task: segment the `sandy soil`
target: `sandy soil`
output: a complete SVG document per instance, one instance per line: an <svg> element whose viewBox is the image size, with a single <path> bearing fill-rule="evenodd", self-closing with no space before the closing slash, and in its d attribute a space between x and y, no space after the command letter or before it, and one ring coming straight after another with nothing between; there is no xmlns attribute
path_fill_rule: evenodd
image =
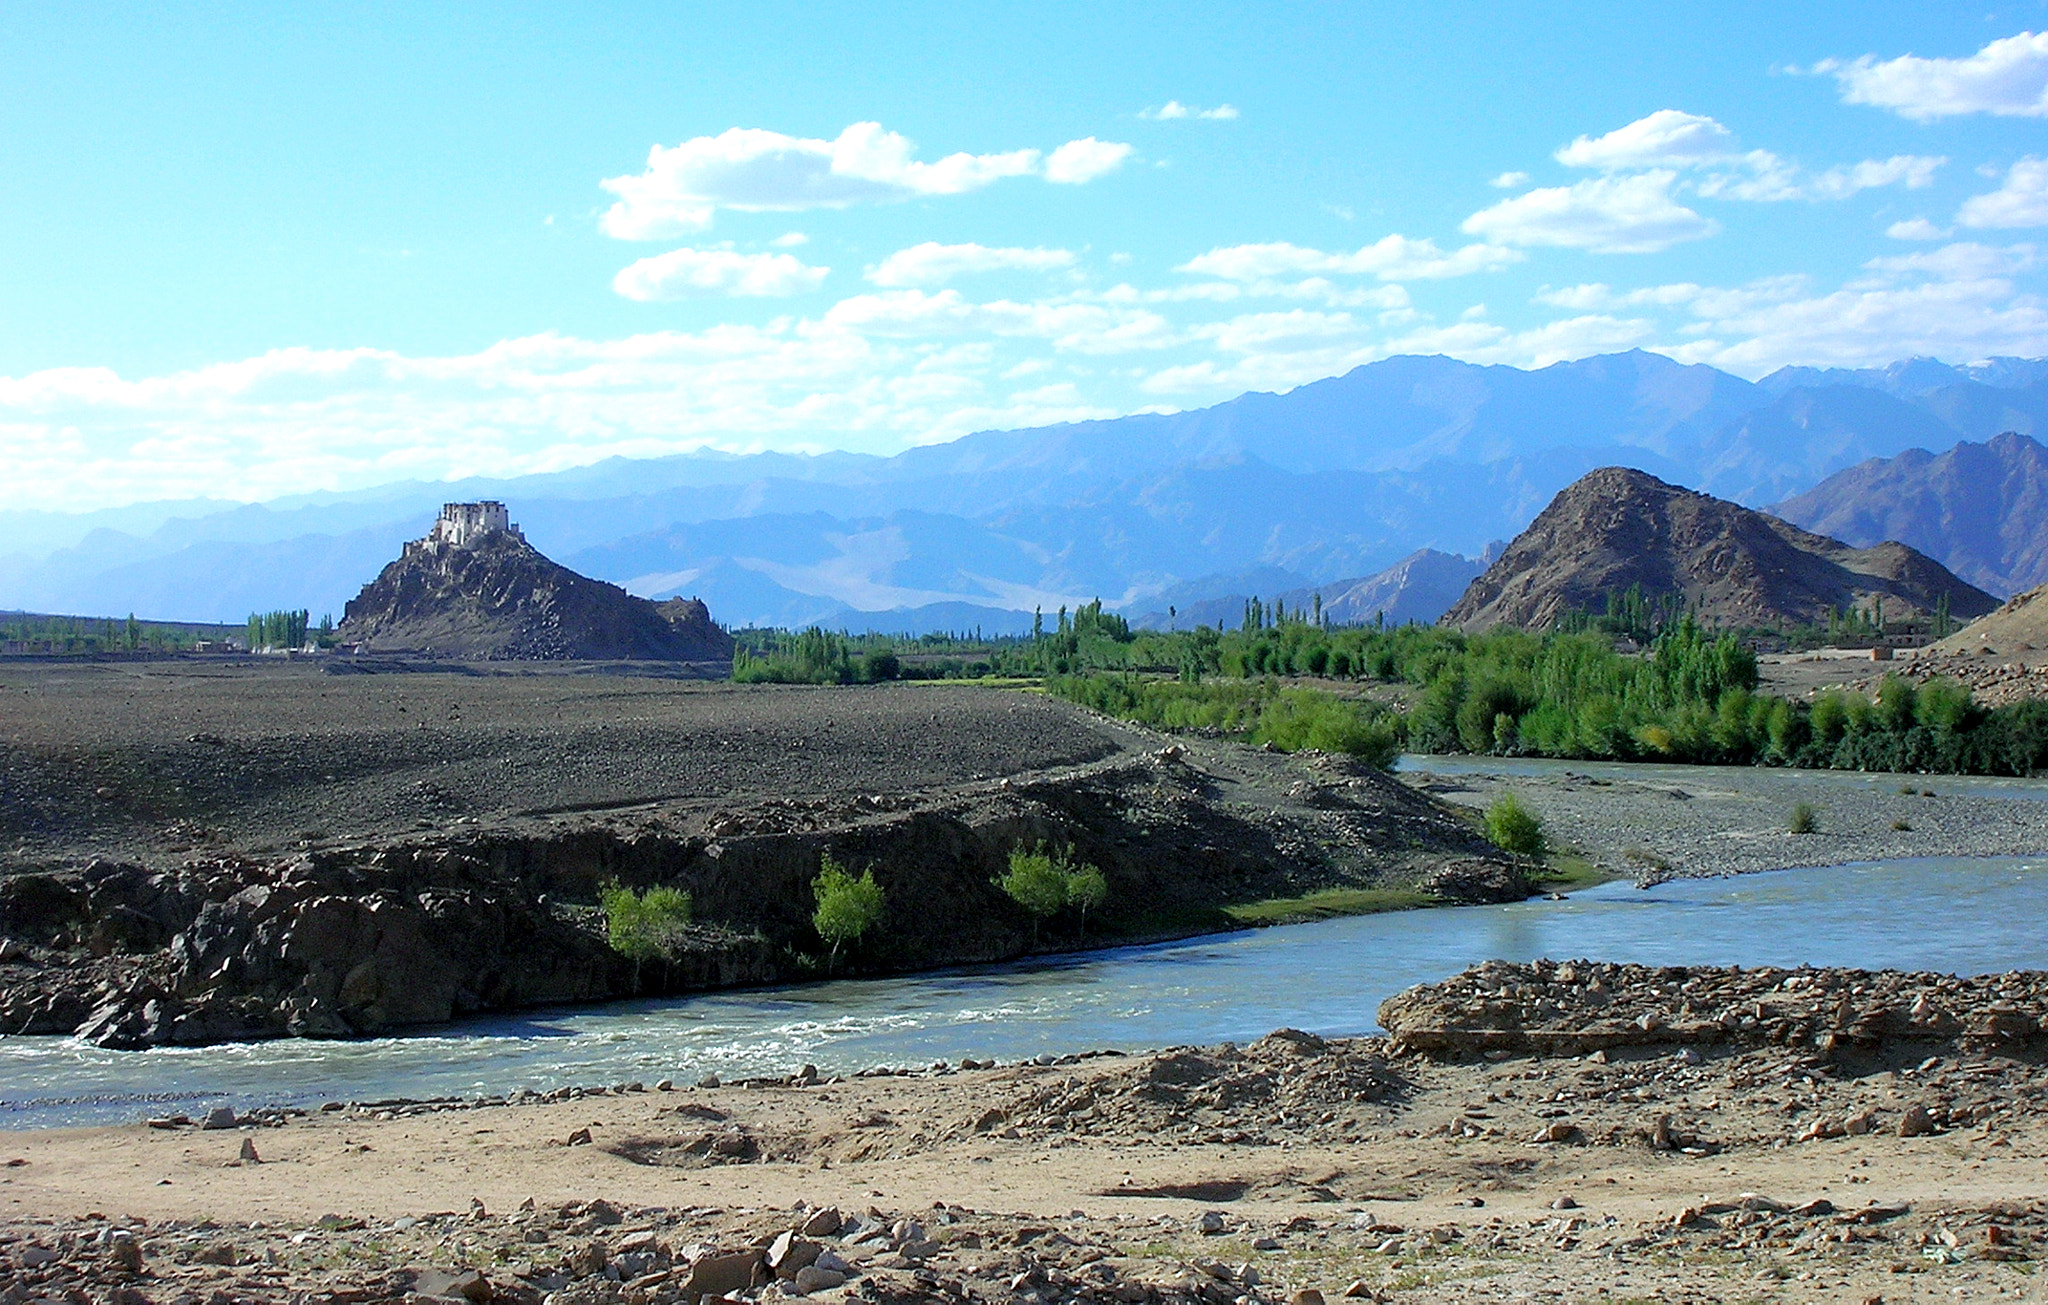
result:
<svg viewBox="0 0 2048 1305"><path fill-rule="evenodd" d="M2047 1251L2048 1071L2015 1061L1950 1056L1849 1077L1782 1048L1442 1063L1361 1041L1275 1035L1249 1047L1066 1059L1056 1064L665 1090L640 1088L537 1103L343 1108L238 1131L135 1127L0 1136L0 1278L10 1261L34 1294L77 1283L101 1300L124 1285L153 1301L287 1298L362 1301L446 1289L447 1275L478 1269L500 1299L660 1301L683 1294L692 1258L753 1247L829 1206L863 1221L851 1234L817 1237L856 1272L830 1299L1287 1299L1299 1289L1391 1300L2048 1300L2035 1263ZM147 1276L114 1270L112 1228L132 1233ZM1871 1132L1814 1141L1815 1121L1867 1113ZM1945 1121L1929 1136L1899 1137L1899 1120L1916 1104ZM31 1246L57 1252L33 1276L25 1268Z"/></svg>

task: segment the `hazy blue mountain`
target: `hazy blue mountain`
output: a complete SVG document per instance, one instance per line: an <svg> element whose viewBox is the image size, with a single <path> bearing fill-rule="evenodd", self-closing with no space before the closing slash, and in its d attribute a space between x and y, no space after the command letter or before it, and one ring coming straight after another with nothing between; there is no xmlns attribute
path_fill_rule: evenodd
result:
<svg viewBox="0 0 2048 1305"><path fill-rule="evenodd" d="M1888 459L1874 459L1836 473L1811 490L1772 507L1774 514L1801 527L1864 547L1889 539L1904 543L1940 561L1963 579L2001 598L2048 583L2048 448L2025 434L2004 433L1984 443L1962 442L1939 454L1915 447Z"/></svg>
<svg viewBox="0 0 2048 1305"><path fill-rule="evenodd" d="M1131 619L1136 626L1149 629L1187 629L1197 625L1238 626L1247 601L1255 597L1267 604L1280 603L1289 611L1315 611L1317 602L1330 623L1344 625L1370 624L1380 619L1389 624L1432 623L1455 604L1492 555L1478 560L1425 548L1372 575L1318 585L1301 583L1290 572L1269 570L1210 580L1210 586L1229 585L1229 591L1212 597L1194 597L1195 585L1179 590L1188 600L1169 609L1156 606Z"/></svg>
<svg viewBox="0 0 2048 1305"><path fill-rule="evenodd" d="M1783 367L1758 381L1759 387L1776 396L1795 388L1813 389L1840 386L1876 389L1898 398L1914 398L1954 385L1972 383L1994 388L2024 388L2048 379L2048 360L1996 357L1973 363L1953 366L1932 358L1918 357L1895 362L1880 368L1847 369L1843 368Z"/></svg>
<svg viewBox="0 0 2048 1305"><path fill-rule="evenodd" d="M1524 528L1558 491L1597 466L1623 465L1752 506L1781 501L1850 466L1918 449L2048 428L2048 363L2003 358L1959 368L1923 359L1867 371L1786 369L1759 383L1633 351L1527 371L1433 357L1395 357L1282 394L1256 393L1190 412L984 433L890 457L703 454L605 462L552 474L299 495L258 505L163 503L73 517L0 509L0 606L236 621L253 608L296 606L337 613L399 541L422 533L443 501L502 498L538 549L584 572L657 598L696 593L724 623L909 622L1101 599L1137 614L1368 579L1420 549L1468 557ZM1234 580L1249 573L1287 579L1288 591Z"/></svg>

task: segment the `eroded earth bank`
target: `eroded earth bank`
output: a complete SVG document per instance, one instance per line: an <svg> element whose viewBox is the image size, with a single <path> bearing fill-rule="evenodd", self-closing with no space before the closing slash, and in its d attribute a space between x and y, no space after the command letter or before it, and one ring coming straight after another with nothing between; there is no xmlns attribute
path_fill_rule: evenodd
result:
<svg viewBox="0 0 2048 1305"><path fill-rule="evenodd" d="M1969 979L1861 971L1679 969L1543 962L1488 965L1388 1000L1379 1015L1391 1038L1329 1039L1283 1029L1249 1045L1090 1055L715 1084L624 1084L473 1101L342 1103L306 1112L0 1136L0 1302L61 1299L128 1305L248 1302L659 1305L704 1299L994 1302L1513 1301L1924 1301L2044 1299L2039 1264L2047 1254L2048 978L2032 974Z"/></svg>
<svg viewBox="0 0 2048 1305"><path fill-rule="evenodd" d="M834 962L811 924L811 883L825 854L878 880L887 898L881 921L838 962L839 973L896 972L1216 929L1226 905L1338 888L1420 889L1446 901L1508 901L1527 894L1525 879L1448 806L1344 757L1282 755L1131 729L1038 694L952 685L844 689L752 688L613 674L410 671L334 674L309 664L231 665L167 662L7 668L0 682L0 1032L70 1034L119 1048L286 1036L346 1037L430 1024L477 1012L813 978ZM1012 849L1045 844L1103 869L1110 891L1099 908L1038 922L994 887ZM695 921L666 957L634 962L611 949L596 902L609 883L689 891Z"/></svg>

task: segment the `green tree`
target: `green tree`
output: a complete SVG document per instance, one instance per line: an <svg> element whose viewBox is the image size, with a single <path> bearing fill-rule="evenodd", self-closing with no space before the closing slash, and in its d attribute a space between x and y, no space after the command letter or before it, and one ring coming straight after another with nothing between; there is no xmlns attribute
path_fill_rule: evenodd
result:
<svg viewBox="0 0 2048 1305"><path fill-rule="evenodd" d="M1534 858L1543 854L1545 839L1539 817L1510 792L1495 800L1486 813L1486 828L1489 841L1519 860L1524 857Z"/></svg>
<svg viewBox="0 0 2048 1305"><path fill-rule="evenodd" d="M812 920L814 929L831 947L828 972L833 968L843 947L855 942L879 920L884 910L884 892L876 882L871 867L857 879L827 853L820 858L820 872L811 882L816 905Z"/></svg>
<svg viewBox="0 0 2048 1305"><path fill-rule="evenodd" d="M640 893L616 884L603 889L600 902L606 918L608 943L614 951L634 961L636 987L641 966L650 959L672 959L692 918L693 905L690 893L671 887L651 887Z"/></svg>
<svg viewBox="0 0 2048 1305"><path fill-rule="evenodd" d="M1101 905L1108 895L1107 878L1099 868L1091 864L1085 864L1068 870L1066 876L1066 901L1079 910L1081 931L1085 933L1087 912Z"/></svg>
<svg viewBox="0 0 2048 1305"><path fill-rule="evenodd" d="M996 881L997 886L1032 917L1033 927L1032 940L1035 947L1040 924L1068 905L1068 869L1064 856L1050 853L1040 845L1030 848L1013 848L1009 855L1007 872Z"/></svg>

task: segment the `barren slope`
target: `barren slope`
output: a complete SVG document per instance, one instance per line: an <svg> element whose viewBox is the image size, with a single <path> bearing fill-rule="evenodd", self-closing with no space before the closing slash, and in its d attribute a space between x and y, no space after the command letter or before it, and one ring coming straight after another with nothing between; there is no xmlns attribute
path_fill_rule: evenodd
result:
<svg viewBox="0 0 2048 1305"><path fill-rule="evenodd" d="M1887 619L1925 619L1945 594L1952 615L1964 620L1991 610L1997 601L1912 549L1892 541L1859 550L1730 502L1676 487L1639 471L1614 466L1590 473L1559 494L1441 621L1472 632L1503 625L1542 630L1572 611L1603 612L1607 599L1639 584L1646 598L1678 595L1709 624L1729 626L1790 626L1824 621L1829 610L1866 607L1881 600Z"/></svg>

